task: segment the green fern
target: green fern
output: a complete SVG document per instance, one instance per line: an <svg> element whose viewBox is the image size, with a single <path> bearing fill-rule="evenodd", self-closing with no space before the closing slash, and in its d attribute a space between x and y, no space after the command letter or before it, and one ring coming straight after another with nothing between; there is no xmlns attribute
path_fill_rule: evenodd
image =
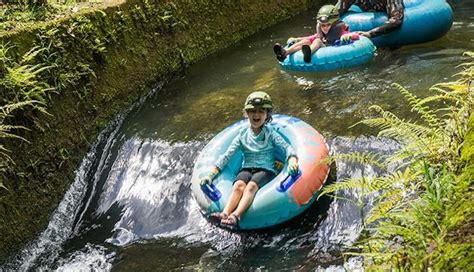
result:
<svg viewBox="0 0 474 272"><path fill-rule="evenodd" d="M411 93L403 87L400 85L395 83L391 85L393 86L399 90L405 97L411 106L413 111L418 113L422 116L424 120L431 128L436 129L440 127L441 123L441 122L434 113L428 106L424 106L424 103L422 103L422 99L420 99Z"/></svg>
<svg viewBox="0 0 474 272"><path fill-rule="evenodd" d="M394 85L408 101L413 111L420 115L422 123L404 120L378 106L369 107L379 116L371 119L361 121L354 125L362 124L379 129L379 136L389 137L400 141L402 148L384 160L386 164L399 165L398 171L380 176L354 178L330 185L323 189L323 194L334 193L340 190L357 190L359 199L355 201L362 207L366 196L375 195L374 204L369 213L364 219L365 232L368 236L356 243L348 254L363 256L369 265L367 269L384 270L469 270L474 257L472 244L466 244L460 240L462 236L456 233L460 228L469 229L472 242L473 201L472 183L456 178L465 166L460 156L464 138L469 129L468 120L474 110L474 61L462 64L463 71L455 75L461 78L454 81L434 85L431 89L435 94L421 100L400 85ZM339 160L357 158L359 154L346 154L333 156ZM447 104L444 108L432 109L427 105L432 103ZM358 162L365 164L370 162L359 158ZM474 52L469 52L467 56L474 59Z"/></svg>
<svg viewBox="0 0 474 272"><path fill-rule="evenodd" d="M388 190L383 193L377 200L378 204L373 207L370 211L366 219L365 220L366 224L371 224L386 217L387 213L397 208L403 198L404 199L403 195L404 191L400 189L394 189L392 190Z"/></svg>
<svg viewBox="0 0 474 272"><path fill-rule="evenodd" d="M19 139L23 141L27 141L26 139L11 131L22 130L28 130L24 126L10 125L5 123L7 120L15 110L20 110L24 108L39 103L36 101L24 101L18 103L8 104L0 107L0 139L4 139L9 138ZM14 162L10 156L9 157L10 150L4 147L3 143L0 141L0 188L7 189L3 183L3 179L1 174L5 172Z"/></svg>
<svg viewBox="0 0 474 272"><path fill-rule="evenodd" d="M385 169L386 165L383 159L380 155L372 153L358 152L350 152L352 153L338 154L334 155L320 161L320 164L330 164L335 161L340 160L351 162L355 162L361 164L369 164L374 165L382 169Z"/></svg>

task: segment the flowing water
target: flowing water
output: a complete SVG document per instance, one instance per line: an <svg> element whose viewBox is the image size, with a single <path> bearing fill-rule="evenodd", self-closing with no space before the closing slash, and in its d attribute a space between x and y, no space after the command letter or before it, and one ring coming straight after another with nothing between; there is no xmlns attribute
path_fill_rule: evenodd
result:
<svg viewBox="0 0 474 272"><path fill-rule="evenodd" d="M77 171L75 180L52 217L46 230L10 262L4 265L3 270L120 271L166 270L304 270L328 269L335 272L360 267L360 259L354 258L344 260L340 253L357 239L361 230L361 215L370 205L370 198L362 209L348 201L323 197L297 218L277 227L259 231L231 232L219 228L207 222L200 213L190 191L190 180L194 162L199 152L211 137L241 117L242 102L252 90L265 90L272 96L277 112L295 116L317 128L327 139L332 152L370 151L388 154L400 148L396 142L371 136L374 132L362 126L348 127L371 114L367 107L376 104L405 118L416 118L401 95L391 84L397 82L419 96L427 96L429 87L437 82L450 80L452 75L460 70L456 66L463 62L462 52L474 50L474 1L453 1L455 22L450 32L442 39L426 44L404 47L394 50L379 50L375 59L366 65L351 69L332 72L309 74L287 72L280 69L272 52L273 42L285 42L287 37L310 34L314 27L314 13L305 13L261 32L190 67L183 76L164 87L157 87L144 102L138 103L122 116L118 116L99 137ZM330 182L379 172L367 165L361 166L338 162L330 177ZM341 192L343 198L357 199L357 192Z"/></svg>

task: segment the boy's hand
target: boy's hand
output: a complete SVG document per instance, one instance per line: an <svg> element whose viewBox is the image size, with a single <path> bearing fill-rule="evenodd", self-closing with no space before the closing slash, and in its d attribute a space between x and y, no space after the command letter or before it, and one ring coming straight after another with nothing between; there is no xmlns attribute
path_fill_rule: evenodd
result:
<svg viewBox="0 0 474 272"><path fill-rule="evenodd" d="M356 33L361 36L364 36L368 38L371 38L371 34L369 32L359 31Z"/></svg>
<svg viewBox="0 0 474 272"><path fill-rule="evenodd" d="M200 183L201 185L205 185L206 184L211 185L214 178L218 175L219 171L220 170L216 167L214 167L208 175L202 178L201 177Z"/></svg>
<svg viewBox="0 0 474 272"><path fill-rule="evenodd" d="M345 34L340 37L341 44L349 44L351 42L352 38L352 34Z"/></svg>
<svg viewBox="0 0 474 272"><path fill-rule="evenodd" d="M208 176L205 177L200 180L200 184L203 185L207 185L205 184L211 185L213 180L213 178L212 177L208 175Z"/></svg>
<svg viewBox="0 0 474 272"><path fill-rule="evenodd" d="M295 157L290 157L288 161L288 172L290 176L294 176L298 174L298 165L297 158Z"/></svg>

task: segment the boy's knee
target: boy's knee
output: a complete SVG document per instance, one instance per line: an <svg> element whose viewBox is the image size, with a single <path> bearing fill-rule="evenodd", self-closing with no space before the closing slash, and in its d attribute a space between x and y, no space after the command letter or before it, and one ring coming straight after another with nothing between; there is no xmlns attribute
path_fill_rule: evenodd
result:
<svg viewBox="0 0 474 272"><path fill-rule="evenodd" d="M300 42L302 42L302 45L310 45L311 43L312 42L308 39L304 39Z"/></svg>
<svg viewBox="0 0 474 272"><path fill-rule="evenodd" d="M319 46L323 44L322 40L318 38L319 39L315 39L312 44L314 46Z"/></svg>
<svg viewBox="0 0 474 272"><path fill-rule="evenodd" d="M252 182L249 182L245 188L246 191L251 192L252 192L252 193L257 191L258 190L258 186L255 182L251 181Z"/></svg>
<svg viewBox="0 0 474 272"><path fill-rule="evenodd" d="M245 181L239 180L235 182L233 186L233 190L236 191L243 192L246 187L246 183L244 182Z"/></svg>

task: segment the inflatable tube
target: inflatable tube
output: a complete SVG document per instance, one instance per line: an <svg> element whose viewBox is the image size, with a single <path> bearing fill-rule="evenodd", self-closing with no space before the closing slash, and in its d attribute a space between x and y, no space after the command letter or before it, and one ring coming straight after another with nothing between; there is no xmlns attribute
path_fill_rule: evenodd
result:
<svg viewBox="0 0 474 272"><path fill-rule="evenodd" d="M284 68L290 70L308 72L319 72L351 67L363 64L373 58L376 48L369 38L360 37L360 39L346 45L324 47L315 51L312 56L311 63L304 63L303 54L301 50L294 53L289 56L282 62L279 64Z"/></svg>
<svg viewBox="0 0 474 272"><path fill-rule="evenodd" d="M323 137L312 127L299 119L283 115L273 115L272 127L295 149L299 162L299 174L293 178L287 174L287 164L273 180L258 190L253 202L246 212L242 215L239 225L240 229L257 229L272 226L288 220L303 212L315 200L329 173L329 166L325 164L319 164L320 160L327 158L329 149ZM249 122L245 119L228 127L213 138L204 148L198 157L194 167L192 179L192 188L193 194L199 206L204 214L208 215L213 212L221 212L228 200L232 189L232 184L241 167L243 156L241 152L237 152L216 178L211 186L200 186L200 179L207 175L221 154L223 154L242 128L248 128ZM284 162L284 150L276 150L276 158Z"/></svg>
<svg viewBox="0 0 474 272"><path fill-rule="evenodd" d="M453 21L453 13L451 8L445 0L404 0L405 10L403 23L400 28L390 33L373 38L372 40L377 47L398 47L403 45L423 43L435 40L446 34L451 28ZM342 21L350 25L350 31L368 31L376 27L383 25L388 19L387 14L383 12L363 12L356 6L352 6L349 12L342 17Z"/></svg>

